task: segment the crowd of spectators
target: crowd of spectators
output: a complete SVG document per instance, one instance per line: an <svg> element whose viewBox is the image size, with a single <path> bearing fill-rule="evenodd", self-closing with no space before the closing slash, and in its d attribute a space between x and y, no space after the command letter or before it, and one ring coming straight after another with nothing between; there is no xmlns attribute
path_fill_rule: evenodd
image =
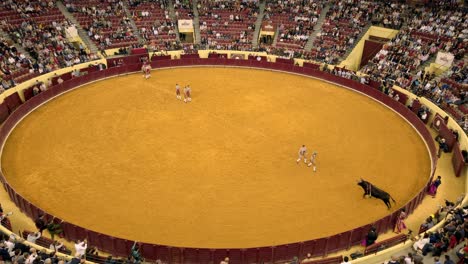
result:
<svg viewBox="0 0 468 264"><path fill-rule="evenodd" d="M374 11L372 19L372 24L375 25L382 26L388 28L396 29L400 29L403 25L408 19L410 14L408 11L409 7L405 1L397 1L391 2L383 2L378 5Z"/></svg>
<svg viewBox="0 0 468 264"><path fill-rule="evenodd" d="M411 73L417 70L416 69L439 51L453 52L456 60L462 59L465 53L466 47L466 33L468 33L466 15L460 11L456 11L441 9L433 9L429 7L405 8L400 14L404 17L411 15L411 19L408 19L407 24L399 33L381 49L363 70L369 74L380 75L380 77L398 80L398 84L405 88L411 85Z"/></svg>
<svg viewBox="0 0 468 264"><path fill-rule="evenodd" d="M0 258L3 263L26 264L77 264L84 263L88 260L96 263L115 264L131 264L141 263L144 261L139 250L139 246L137 242L132 246L129 256L126 258L116 258L112 256L102 256L96 247L89 245L87 239L74 241L74 254L72 255L72 251L65 246L64 242L53 238L54 230L60 227L60 223L54 223L54 219L46 220L43 215L39 215L34 221L37 229L35 232L24 231L20 237L14 233L8 235L0 231ZM8 217L13 212L4 212L0 204L0 221L3 226L11 231L11 224ZM44 247L40 250L31 246L24 241ZM47 237L43 234L46 229L52 235L52 239ZM58 252L68 255L70 257L59 256ZM163 264L159 260L155 263Z"/></svg>
<svg viewBox="0 0 468 264"><path fill-rule="evenodd" d="M352 47L357 40L359 36L363 31L365 27L369 25L373 14L377 7L377 3L372 1L359 1L348 0L344 1L339 1L331 5L321 29L321 33L318 34L314 42L313 55L314 59L320 61L330 64L337 64L345 54L348 49Z"/></svg>
<svg viewBox="0 0 468 264"><path fill-rule="evenodd" d="M18 79L19 82L36 75L49 72L61 68L88 61L92 59L85 49L83 45L75 46L67 40L65 31L68 27L73 26L62 14L58 9L53 1L15 1L9 0L0 2L0 10L4 15L1 16L0 26L8 34L11 39L27 51L28 55L19 53L13 45L8 45L8 52L2 52L7 62L1 64L3 76L2 79ZM3 88L8 88L13 86L15 82L10 82L9 85L2 81Z"/></svg>
<svg viewBox="0 0 468 264"><path fill-rule="evenodd" d="M109 0L105 1L95 0L64 0L64 3L68 11L74 15L78 22L87 32L89 37L99 48L103 49L116 48L126 46L130 46L138 42L132 30L130 22L130 18L126 16L123 5L123 2L119 0Z"/></svg>
<svg viewBox="0 0 468 264"><path fill-rule="evenodd" d="M159 0L145 1L129 0L129 9L141 36L154 50L167 50L171 49L172 45L176 40L176 36L177 32L176 27L176 23L172 18L168 7L169 3L167 0Z"/></svg>
<svg viewBox="0 0 468 264"><path fill-rule="evenodd" d="M199 15L201 38L201 43L206 49L237 50L252 50L252 46L253 34L255 30L255 23L259 11L257 1L247 0L223 1L200 0L197 6Z"/></svg>
<svg viewBox="0 0 468 264"><path fill-rule="evenodd" d="M414 253L411 253L401 258L411 258L414 262L416 264L415 258L422 259L422 256L432 255L436 261L442 261L442 259L447 259L446 256L442 257L442 255L453 249L458 245L465 241L465 245L455 253L461 261L461 263L466 263L468 259L468 207L454 207L462 200L460 199L455 203L448 201L445 202L445 206L440 206L440 209L434 214L428 217L425 222L421 225L420 231L428 230L440 222L446 220L443 226L433 232L421 232L419 239L417 239L413 245Z"/></svg>
<svg viewBox="0 0 468 264"><path fill-rule="evenodd" d="M291 51L299 51L303 49L318 20L324 5L324 1L320 0L307 1L299 0L268 0L266 4L264 20L265 21L278 27L278 37L276 47Z"/></svg>
<svg viewBox="0 0 468 264"><path fill-rule="evenodd" d="M175 0L174 3L175 16L176 20L181 19L192 19L194 18L193 9L193 4L192 0Z"/></svg>
<svg viewBox="0 0 468 264"><path fill-rule="evenodd" d="M446 3L436 1L435 6L410 7L403 9L399 15L406 23L395 37L387 43L383 47L368 64L360 71L382 82L391 82L412 92L419 96L423 96L429 99L443 109L449 112L463 128L466 122L466 89L461 88L464 81L464 56L466 52L468 27L467 14L453 2ZM453 53L455 61L451 70L452 74L449 78L438 80L434 74L425 73L423 69L425 63L435 56L440 51Z"/></svg>
<svg viewBox="0 0 468 264"><path fill-rule="evenodd" d="M26 57L25 55L20 53L12 43L10 43L4 39L0 37L0 93L16 85L15 78L20 76L23 74L28 74L30 69L32 69L31 60Z"/></svg>
<svg viewBox="0 0 468 264"><path fill-rule="evenodd" d="M20 28L12 28L8 27L7 31L9 32L12 39L16 42L22 45L25 50L29 53L34 60L32 64L35 71L41 74L46 73L61 68L70 66L88 61L91 59L84 46L80 43L77 48L71 43L67 41L64 30L72 25L68 20L64 19L56 22L54 21L49 25L44 25L38 24L33 21L23 21Z"/></svg>

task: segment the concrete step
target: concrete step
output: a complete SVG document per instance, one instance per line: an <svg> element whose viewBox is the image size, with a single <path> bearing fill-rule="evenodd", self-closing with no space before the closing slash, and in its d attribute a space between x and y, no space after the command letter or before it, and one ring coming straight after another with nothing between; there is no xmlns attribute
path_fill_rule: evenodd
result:
<svg viewBox="0 0 468 264"><path fill-rule="evenodd" d="M275 33L274 38L272 44L273 47L276 47L277 41L278 43L279 33L279 27L277 27Z"/></svg>
<svg viewBox="0 0 468 264"><path fill-rule="evenodd" d="M318 34L321 33L321 29L327 14L331 6L331 4L327 4L323 9L321 12L319 19L318 18L317 23L314 27L314 30L310 35L306 44L304 48L307 51L311 51L314 42Z"/></svg>
<svg viewBox="0 0 468 264"><path fill-rule="evenodd" d="M177 24L177 19L175 15L174 5L172 1L173 0L169 0L168 3L168 7L167 7L169 11L169 15L171 19L175 24L175 29L176 39L179 43L180 41L179 30Z"/></svg>
<svg viewBox="0 0 468 264"><path fill-rule="evenodd" d="M19 44L11 39L11 38L8 34L8 33L4 31L0 28L0 37L4 38L6 40L10 43L12 43L15 48L21 53L25 55L27 57L32 58L29 52L28 52Z"/></svg>
<svg viewBox="0 0 468 264"><path fill-rule="evenodd" d="M258 48L258 43L259 35L260 33L263 20L265 7L266 4L265 1L260 1L259 4L259 11L257 19L255 23L255 30L253 34L252 47L255 48L253 49Z"/></svg>
<svg viewBox="0 0 468 264"><path fill-rule="evenodd" d="M194 43L197 44L201 44L201 38L200 29L199 18L198 7L197 9L198 2L197 0L193 0L193 11L194 19L193 17L194 35Z"/></svg>
<svg viewBox="0 0 468 264"><path fill-rule="evenodd" d="M129 17L130 25L131 26L134 36L139 40L137 41L141 44L145 44L146 42L146 40L141 36L140 32L137 27L134 20L133 21L132 15L129 9L128 10L127 2L125 1L123 1L123 9L127 17L128 19Z"/></svg>
<svg viewBox="0 0 468 264"><path fill-rule="evenodd" d="M58 8L66 18L72 22L75 26L78 32L78 35L88 49L91 53L99 54L99 50L97 46L95 44L88 36L87 32L81 26L76 19L67 9L63 4L61 1L57 1L56 4Z"/></svg>
<svg viewBox="0 0 468 264"><path fill-rule="evenodd" d="M350 53L354 50L355 46L360 42L363 37L367 32L372 25L371 23L370 23L366 25L366 26L362 31L359 36L355 40L352 46L348 48L346 53L340 58L340 62L348 57Z"/></svg>
<svg viewBox="0 0 468 264"><path fill-rule="evenodd" d="M436 59L436 55L432 55L434 56L430 56L428 60L423 63L416 69L415 68L415 72L418 72L419 70L423 70L427 67L429 67L431 63L434 63Z"/></svg>

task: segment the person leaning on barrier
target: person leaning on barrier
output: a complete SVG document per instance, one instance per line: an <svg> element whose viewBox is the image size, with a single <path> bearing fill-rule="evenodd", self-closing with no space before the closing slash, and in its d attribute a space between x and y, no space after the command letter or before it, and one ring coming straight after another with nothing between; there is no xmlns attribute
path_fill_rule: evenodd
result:
<svg viewBox="0 0 468 264"><path fill-rule="evenodd" d="M56 235L60 235L63 231L61 227L61 222L62 224L63 220L59 223L57 223L55 222L55 218L52 218L47 224L47 230L51 236L51 239L54 240L55 236Z"/></svg>
<svg viewBox="0 0 468 264"><path fill-rule="evenodd" d="M27 241L35 244L38 238L39 239L41 237L41 233L39 232L35 232L37 233L29 233L27 237Z"/></svg>
<svg viewBox="0 0 468 264"><path fill-rule="evenodd" d="M140 250L138 242L135 241L133 247L132 245L130 257L133 258L134 262L135 263L139 263L143 261L142 257L140 253Z"/></svg>
<svg viewBox="0 0 468 264"><path fill-rule="evenodd" d="M75 242L75 247L76 253L78 256L79 257L84 256L87 248L87 241L85 238L83 241L77 240L76 244Z"/></svg>
<svg viewBox="0 0 468 264"><path fill-rule="evenodd" d="M51 244L50 243L49 249L54 251L55 252L60 250L64 245L63 243L56 240Z"/></svg>
<svg viewBox="0 0 468 264"><path fill-rule="evenodd" d="M423 237L422 237L417 241L413 244L413 248L416 252L420 251L421 253L423 249L426 244L430 242L429 234L427 233L425 233Z"/></svg>
<svg viewBox="0 0 468 264"><path fill-rule="evenodd" d="M371 228L368 233L366 237L366 246L370 246L370 245L374 244L378 237L377 232L376 234L376 229L375 227L371 227Z"/></svg>
<svg viewBox="0 0 468 264"><path fill-rule="evenodd" d="M439 147L437 155L439 159L440 158L443 150L444 153L447 153L449 150L449 148L446 142L445 138L439 136L437 137L436 138L437 143L438 141Z"/></svg>

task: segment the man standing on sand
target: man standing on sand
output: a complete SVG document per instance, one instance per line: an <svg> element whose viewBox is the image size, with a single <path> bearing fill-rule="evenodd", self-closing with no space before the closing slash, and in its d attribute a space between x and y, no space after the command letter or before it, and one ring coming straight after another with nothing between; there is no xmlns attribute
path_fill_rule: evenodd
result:
<svg viewBox="0 0 468 264"><path fill-rule="evenodd" d="M181 100L180 87L177 83L175 88L176 90L175 89L176 92L176 98L180 100Z"/></svg>
<svg viewBox="0 0 468 264"><path fill-rule="evenodd" d="M189 85L187 85L184 89L184 101L185 103L190 102L191 102L192 98L191 100L191 89Z"/></svg>
<svg viewBox="0 0 468 264"><path fill-rule="evenodd" d="M314 151L311 156L310 159L309 164L308 162L308 167L311 167L313 164L313 171L316 172L316 160L317 152Z"/></svg>
<svg viewBox="0 0 468 264"><path fill-rule="evenodd" d="M306 156L307 150L305 145L302 145L302 148L301 146L298 152L298 159L296 161L297 165L303 158L305 164L306 162L307 164L307 160Z"/></svg>

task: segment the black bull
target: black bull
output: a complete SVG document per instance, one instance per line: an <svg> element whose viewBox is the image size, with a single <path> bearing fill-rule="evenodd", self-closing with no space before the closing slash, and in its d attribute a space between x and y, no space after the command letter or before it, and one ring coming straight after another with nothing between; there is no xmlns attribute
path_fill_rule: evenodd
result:
<svg viewBox="0 0 468 264"><path fill-rule="evenodd" d="M380 199L385 203L389 210L391 207L390 198L395 204L395 201L392 196L388 193L380 189L371 183L361 179L358 183L358 185L362 187L364 191L363 198L367 195Z"/></svg>

